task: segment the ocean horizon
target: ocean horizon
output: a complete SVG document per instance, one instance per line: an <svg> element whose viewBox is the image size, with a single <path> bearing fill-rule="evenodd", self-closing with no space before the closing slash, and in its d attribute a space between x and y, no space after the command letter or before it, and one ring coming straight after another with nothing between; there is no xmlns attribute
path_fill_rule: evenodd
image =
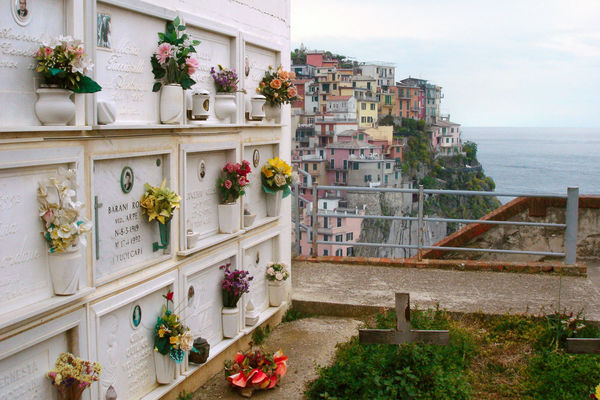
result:
<svg viewBox="0 0 600 400"><path fill-rule="evenodd" d="M554 128L532 127L463 127L462 141L473 141L477 143L478 149L477 155L486 175L491 177L496 184L496 191L501 192L566 194L568 186L578 186L580 194L600 194L600 128ZM502 197L498 199L504 204L512 198Z"/></svg>

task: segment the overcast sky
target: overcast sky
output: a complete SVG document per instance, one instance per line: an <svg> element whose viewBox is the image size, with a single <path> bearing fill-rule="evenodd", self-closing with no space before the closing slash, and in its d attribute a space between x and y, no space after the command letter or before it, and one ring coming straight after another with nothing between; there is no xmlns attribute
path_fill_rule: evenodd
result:
<svg viewBox="0 0 600 400"><path fill-rule="evenodd" d="M292 0L291 31L293 49L302 43L310 49L328 50L362 61L386 61L396 63L396 80L410 76L424 78L443 87L442 113L451 113L452 119L466 126L513 126L600 127L600 0L415 0Z"/></svg>

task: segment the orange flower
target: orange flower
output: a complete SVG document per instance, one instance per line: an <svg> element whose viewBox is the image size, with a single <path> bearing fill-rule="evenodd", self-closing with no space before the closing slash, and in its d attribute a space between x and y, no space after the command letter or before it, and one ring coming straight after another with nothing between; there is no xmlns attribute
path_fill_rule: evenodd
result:
<svg viewBox="0 0 600 400"><path fill-rule="evenodd" d="M290 72L289 74L289 78L293 80L294 79L296 79L296 75L295 72Z"/></svg>
<svg viewBox="0 0 600 400"><path fill-rule="evenodd" d="M280 68L277 72L278 75L280 79L287 80L289 77L289 73L286 71Z"/></svg>
<svg viewBox="0 0 600 400"><path fill-rule="evenodd" d="M297 96L297 91L295 87L293 86L292 86L287 89L287 93L289 98L292 98Z"/></svg>
<svg viewBox="0 0 600 400"><path fill-rule="evenodd" d="M279 79L276 78L271 81L270 85L272 88L277 90L281 88L282 84L282 81Z"/></svg>

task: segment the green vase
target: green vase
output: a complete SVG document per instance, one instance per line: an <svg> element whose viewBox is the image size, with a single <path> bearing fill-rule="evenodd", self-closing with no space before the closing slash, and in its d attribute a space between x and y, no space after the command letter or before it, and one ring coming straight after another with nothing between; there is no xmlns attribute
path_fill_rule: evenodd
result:
<svg viewBox="0 0 600 400"><path fill-rule="evenodd" d="M159 225L160 243L156 242L153 243L153 251L155 252L160 249L164 249L168 248L169 243L170 239L170 219L163 223L158 222Z"/></svg>

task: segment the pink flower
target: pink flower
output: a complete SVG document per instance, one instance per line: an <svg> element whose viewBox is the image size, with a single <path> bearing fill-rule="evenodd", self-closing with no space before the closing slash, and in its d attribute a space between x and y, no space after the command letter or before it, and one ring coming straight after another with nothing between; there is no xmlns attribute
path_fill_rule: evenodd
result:
<svg viewBox="0 0 600 400"><path fill-rule="evenodd" d="M199 61L192 57L188 57L186 61L186 64L188 68L188 74L193 75L197 68L199 68Z"/></svg>
<svg viewBox="0 0 600 400"><path fill-rule="evenodd" d="M165 63L170 56L171 54L171 45L167 43L163 43L158 47L156 56L157 60L161 63Z"/></svg>
<svg viewBox="0 0 600 400"><path fill-rule="evenodd" d="M243 187L247 184L246 178L244 176L240 176L238 180L239 185Z"/></svg>
<svg viewBox="0 0 600 400"><path fill-rule="evenodd" d="M232 182L230 180L226 180L224 183L224 185L226 189L230 189L232 186Z"/></svg>
<svg viewBox="0 0 600 400"><path fill-rule="evenodd" d="M45 47L44 50L45 56L48 57L52 55L53 53L53 49L49 47Z"/></svg>
<svg viewBox="0 0 600 400"><path fill-rule="evenodd" d="M84 55L84 51L83 47L80 46L75 49L75 53L77 57L82 57Z"/></svg>
<svg viewBox="0 0 600 400"><path fill-rule="evenodd" d="M41 57L42 55L42 50L40 47L40 50L39 48L35 54L36 57Z"/></svg>
<svg viewBox="0 0 600 400"><path fill-rule="evenodd" d="M234 172L234 167L233 163L229 162L225 165L224 170L225 172L232 173Z"/></svg>

